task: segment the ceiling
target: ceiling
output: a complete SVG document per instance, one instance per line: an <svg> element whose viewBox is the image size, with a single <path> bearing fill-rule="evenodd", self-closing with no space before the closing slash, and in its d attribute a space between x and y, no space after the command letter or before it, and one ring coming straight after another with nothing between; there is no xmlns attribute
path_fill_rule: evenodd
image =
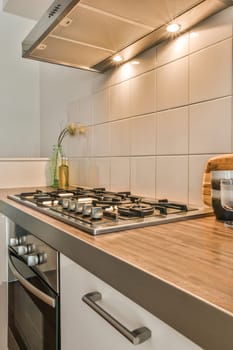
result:
<svg viewBox="0 0 233 350"><path fill-rule="evenodd" d="M53 2L53 0L3 0L3 10L7 12L27 18L35 20L38 20Z"/></svg>

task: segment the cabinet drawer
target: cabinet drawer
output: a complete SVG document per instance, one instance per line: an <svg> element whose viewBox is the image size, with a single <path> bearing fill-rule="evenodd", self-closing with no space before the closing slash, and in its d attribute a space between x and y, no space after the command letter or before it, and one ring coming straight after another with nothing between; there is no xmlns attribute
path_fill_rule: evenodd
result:
<svg viewBox="0 0 233 350"><path fill-rule="evenodd" d="M81 350L130 350L135 348L146 350L200 350L201 348L144 309L111 287L101 280L66 257L61 254L61 338L62 350L74 349L78 347ZM131 331L143 327L148 328L151 332L151 337L140 344L136 345L132 343L99 314L82 300L86 293L97 292L101 294L101 299L95 302L99 307L113 317L120 324L126 329Z"/></svg>

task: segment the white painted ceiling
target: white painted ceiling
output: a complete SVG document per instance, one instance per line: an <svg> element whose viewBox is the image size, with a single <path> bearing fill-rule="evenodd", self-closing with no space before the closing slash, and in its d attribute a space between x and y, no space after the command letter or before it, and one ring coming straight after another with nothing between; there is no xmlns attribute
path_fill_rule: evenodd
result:
<svg viewBox="0 0 233 350"><path fill-rule="evenodd" d="M3 10L10 13L23 17L32 19L37 20L41 17L51 4L54 0L3 0Z"/></svg>

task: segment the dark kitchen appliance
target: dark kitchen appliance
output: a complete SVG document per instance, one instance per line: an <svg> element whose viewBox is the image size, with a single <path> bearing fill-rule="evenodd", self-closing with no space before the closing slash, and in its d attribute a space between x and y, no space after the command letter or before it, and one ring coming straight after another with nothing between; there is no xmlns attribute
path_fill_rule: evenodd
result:
<svg viewBox="0 0 233 350"><path fill-rule="evenodd" d="M34 209L80 229L93 235L118 231L151 225L155 225L205 216L212 214L212 208L194 208L181 203L171 202L166 199L155 200L131 194L129 191L116 192L106 191L105 188L94 188L92 189L80 187L68 190L44 191L37 190L34 192L28 192L7 196L14 200Z"/></svg>
<svg viewBox="0 0 233 350"><path fill-rule="evenodd" d="M60 346L59 285L59 253L43 242L21 227L8 220L8 235L9 239L8 248L8 350L59 350Z"/></svg>

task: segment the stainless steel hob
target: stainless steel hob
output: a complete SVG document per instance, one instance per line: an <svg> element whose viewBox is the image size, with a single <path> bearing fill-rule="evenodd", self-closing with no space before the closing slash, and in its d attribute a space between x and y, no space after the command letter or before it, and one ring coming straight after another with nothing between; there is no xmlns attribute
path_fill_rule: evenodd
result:
<svg viewBox="0 0 233 350"><path fill-rule="evenodd" d="M115 192L108 191L104 188L96 188L90 189L88 188L78 187L71 190L57 190L45 191L38 190L7 196L11 199L73 226L90 234L95 235L154 225L212 215L212 209L208 208L198 208L190 207L183 203L171 202L166 199L155 200L131 194L129 191Z"/></svg>

